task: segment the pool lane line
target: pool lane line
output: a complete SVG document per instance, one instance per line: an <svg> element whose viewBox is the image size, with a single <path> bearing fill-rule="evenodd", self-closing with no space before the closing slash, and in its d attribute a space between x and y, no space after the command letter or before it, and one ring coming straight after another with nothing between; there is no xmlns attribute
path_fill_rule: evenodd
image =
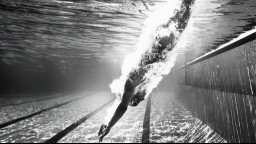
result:
<svg viewBox="0 0 256 144"><path fill-rule="evenodd" d="M53 96L40 99L37 99L23 102L19 103L15 103L3 105L0 105L0 108L12 106L16 106L20 105L25 104L36 102L44 101L48 100L55 99L62 97L65 97L62 95L60 96Z"/></svg>
<svg viewBox="0 0 256 144"><path fill-rule="evenodd" d="M150 133L150 122L151 106L151 101L152 97L151 94L148 98L148 99L145 112L143 124L143 128L142 139L142 143L149 143Z"/></svg>
<svg viewBox="0 0 256 144"><path fill-rule="evenodd" d="M87 95L77 98L73 100L71 100L69 101L55 106L41 110L39 111L26 116L15 119L5 123L0 124L0 129L4 128L8 126L24 120L40 114L46 111L56 108L66 105L73 102L81 99L87 96L92 95L90 94L88 95Z"/></svg>
<svg viewBox="0 0 256 144"><path fill-rule="evenodd" d="M112 99L106 103L104 104L100 107L90 113L77 121L66 128L48 140L44 142L46 143L56 143L64 137L69 133L75 129L80 125L90 118L91 117L93 116L98 112L111 103L114 102L115 98Z"/></svg>
<svg viewBox="0 0 256 144"><path fill-rule="evenodd" d="M29 101L18 103L8 104L4 105L0 105L0 108L12 106L16 106L30 103L43 101L55 99L62 97L68 96L66 95L61 94L60 96L52 96L40 99L37 99ZM89 93L87 94L89 94L93 93L91 92Z"/></svg>

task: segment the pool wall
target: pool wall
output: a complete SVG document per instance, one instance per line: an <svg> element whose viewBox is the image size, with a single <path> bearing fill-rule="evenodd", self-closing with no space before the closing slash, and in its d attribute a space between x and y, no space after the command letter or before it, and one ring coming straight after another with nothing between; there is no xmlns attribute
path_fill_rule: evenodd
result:
<svg viewBox="0 0 256 144"><path fill-rule="evenodd" d="M256 39L256 33L250 35L250 39L246 38L238 40L231 48L227 44L224 49L229 47L228 51L218 52L214 55L205 57L200 60L191 63L175 71L170 74L172 82L176 82L176 93L177 97L181 102L189 111L208 125L229 142L243 142L256 143Z"/></svg>

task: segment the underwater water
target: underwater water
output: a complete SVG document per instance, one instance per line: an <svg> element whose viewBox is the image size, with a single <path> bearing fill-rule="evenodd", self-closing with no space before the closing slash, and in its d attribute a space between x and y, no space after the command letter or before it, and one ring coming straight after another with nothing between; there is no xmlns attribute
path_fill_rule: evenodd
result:
<svg viewBox="0 0 256 144"><path fill-rule="evenodd" d="M1 91L6 93L11 92L27 92L34 91L41 92L54 91L62 89L74 89L78 87L82 89L88 88L93 89L95 85L103 84L100 86L109 89L108 84L116 78L120 76L121 70L121 66L126 56L136 51L136 46L143 29L145 20L155 11L156 11L166 4L166 1L116 0L103 1L95 0L82 1L72 0L48 0L40 1L36 0L28 1L24 0L16 1L4 0L0 2L0 12L0 53L1 73L5 74L0 76L1 82ZM252 29L255 25L255 8L256 2L252 0L245 1L241 0L232 1L210 0L206 1L200 0L195 1L195 2L190 22L183 35L179 43L177 65L183 65L183 60L190 61L199 56L236 37L245 31ZM185 58L183 53L189 53ZM92 86L87 83L94 84ZM19 72L16 73L17 68Z"/></svg>
<svg viewBox="0 0 256 144"><path fill-rule="evenodd" d="M175 97L168 85L172 85L166 80L162 81L169 72L202 55L213 50L237 37L241 34L256 28L256 0L198 0L184 9L179 9L179 0L76 0L1 0L0 5L0 115L0 142L44 142L107 102L116 96L120 96L123 92L123 84L133 72L142 69L143 78L137 91L141 92L146 91L148 96L152 95L152 102L150 122L150 132L148 140L152 142L228 142L203 121L198 119L190 111L189 107L184 107ZM108 142L142 142L141 138L144 134L143 122L147 103L147 98L138 106L128 112L106 140ZM61 137L60 142L97 142L97 131L100 124L104 122L104 117L109 116L107 108L112 104L109 104L97 113L83 121L77 128ZM188 14L175 25L173 14L179 10L183 12L187 10ZM162 57L152 56L152 51L161 48L171 50L171 54L161 53ZM140 79L134 74L132 79ZM184 4L193 2L184 0ZM148 68L142 68L151 64ZM155 87L158 93L154 93ZM133 126L128 125L134 122Z"/></svg>

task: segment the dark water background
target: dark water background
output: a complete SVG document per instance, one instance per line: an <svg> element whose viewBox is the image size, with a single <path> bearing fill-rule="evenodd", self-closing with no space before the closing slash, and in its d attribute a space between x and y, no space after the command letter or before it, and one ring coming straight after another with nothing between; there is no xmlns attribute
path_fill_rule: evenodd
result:
<svg viewBox="0 0 256 144"><path fill-rule="evenodd" d="M154 0L150 1L136 0L47 0L0 0L0 93L42 93L63 92L83 90L109 90L109 83L120 75L122 62L126 54L134 52L136 44L141 33L144 21L156 7L165 3L162 1ZM245 31L253 29L256 24L256 0L196 0L195 9L192 15L193 24L187 30L184 35L183 44L179 49L181 55L178 59L177 66L182 64L183 60L189 61L199 56L236 37Z"/></svg>

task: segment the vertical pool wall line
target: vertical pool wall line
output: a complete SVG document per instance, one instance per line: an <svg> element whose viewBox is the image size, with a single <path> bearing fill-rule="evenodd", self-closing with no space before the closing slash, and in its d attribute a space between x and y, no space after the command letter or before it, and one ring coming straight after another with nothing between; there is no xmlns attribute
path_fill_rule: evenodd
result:
<svg viewBox="0 0 256 144"><path fill-rule="evenodd" d="M217 48L216 50L206 54L170 73L171 80L170 83L174 83L178 86L175 91L179 100L183 103L183 105L197 117L214 129L215 131L229 142L243 142L256 143L256 64L256 29L255 29L244 34L230 42Z"/></svg>

